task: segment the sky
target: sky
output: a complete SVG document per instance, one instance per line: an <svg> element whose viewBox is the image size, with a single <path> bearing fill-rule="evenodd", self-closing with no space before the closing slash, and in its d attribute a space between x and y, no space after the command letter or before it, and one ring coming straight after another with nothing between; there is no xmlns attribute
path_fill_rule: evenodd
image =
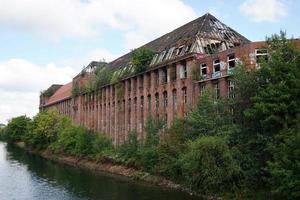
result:
<svg viewBox="0 0 300 200"><path fill-rule="evenodd" d="M252 41L260 41L271 35L282 30L286 31L288 37L300 38L300 0L294 0L171 0L74 0L0 0L0 122L5 124L13 117L21 115L33 116L38 112L39 98L40 91L46 89L52 84L66 84L85 66L92 60L101 60L110 61L186 23L209 12L223 22Z"/></svg>

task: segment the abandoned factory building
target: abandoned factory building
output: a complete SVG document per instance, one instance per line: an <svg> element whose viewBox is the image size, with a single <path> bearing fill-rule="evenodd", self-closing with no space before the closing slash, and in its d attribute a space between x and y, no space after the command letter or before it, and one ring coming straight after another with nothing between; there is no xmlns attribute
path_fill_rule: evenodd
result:
<svg viewBox="0 0 300 200"><path fill-rule="evenodd" d="M212 15L208 13L142 46L155 52L150 65L144 72L131 74L119 80L118 84L107 84L91 92L82 91L74 94L75 87L82 87L93 77L96 67L104 63L92 61L81 73L74 77L72 82L62 85L53 85L40 95L40 111L51 108L56 108L60 113L70 116L75 124L81 125L102 133L110 137L116 145L124 142L131 130L137 130L139 140L145 137L144 128L148 116L159 117L165 121L169 128L176 117L184 117L189 110L197 103L199 97L206 88L211 88L215 98L234 98L234 81L230 78L237 64L241 63L250 68L259 67L260 62L267 58L267 51L264 47L265 42L252 42L221 22ZM113 72L113 77L125 71L130 71L132 66L131 61L131 52L111 62L106 64Z"/></svg>

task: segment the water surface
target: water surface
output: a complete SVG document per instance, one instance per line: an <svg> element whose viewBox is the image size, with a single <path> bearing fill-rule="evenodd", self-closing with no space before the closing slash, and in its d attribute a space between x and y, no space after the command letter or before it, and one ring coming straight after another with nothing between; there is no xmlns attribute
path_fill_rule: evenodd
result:
<svg viewBox="0 0 300 200"><path fill-rule="evenodd" d="M108 174L100 174L53 162L35 155L31 155L16 147L0 142L0 200L120 200L182 200L192 200L197 198L182 192L149 185L139 182L130 181L126 178L115 176Z"/></svg>

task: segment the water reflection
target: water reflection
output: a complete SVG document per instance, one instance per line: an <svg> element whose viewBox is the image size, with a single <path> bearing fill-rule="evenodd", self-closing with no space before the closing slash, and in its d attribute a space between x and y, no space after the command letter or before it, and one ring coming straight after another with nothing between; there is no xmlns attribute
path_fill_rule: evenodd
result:
<svg viewBox="0 0 300 200"><path fill-rule="evenodd" d="M192 197L187 194L182 192L164 189L130 181L124 178L103 174L99 175L89 171L79 169L72 167L51 162L38 156L30 155L26 153L22 150L16 147L9 145L0 142L0 199L33 200L53 200L61 199L66 200L70 199L91 200L140 200L164 200L168 199L177 200L188 200L197 199L196 197Z"/></svg>

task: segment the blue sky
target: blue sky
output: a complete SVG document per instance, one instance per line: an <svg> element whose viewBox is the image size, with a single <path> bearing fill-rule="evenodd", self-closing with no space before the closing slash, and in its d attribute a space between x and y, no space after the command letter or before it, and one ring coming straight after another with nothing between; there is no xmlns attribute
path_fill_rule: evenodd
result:
<svg viewBox="0 0 300 200"><path fill-rule="evenodd" d="M204 14L209 12L220 20L252 41L263 40L266 36L283 30L287 31L288 36L300 37L300 0L213 0L209 1L203 0L153 0L149 1L133 0L33 0L0 0L0 94L0 123L5 123L9 118L22 114L32 116L37 113L39 92L47 87L52 83L66 83L92 60L104 59L110 61L129 51Z"/></svg>

